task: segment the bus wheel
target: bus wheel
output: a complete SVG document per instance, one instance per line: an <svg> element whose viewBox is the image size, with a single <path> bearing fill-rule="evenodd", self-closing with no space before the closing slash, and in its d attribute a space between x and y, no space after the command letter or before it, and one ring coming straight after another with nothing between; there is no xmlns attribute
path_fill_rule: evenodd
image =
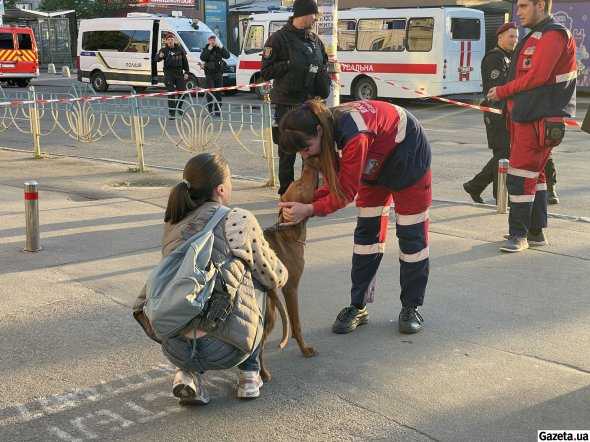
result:
<svg viewBox="0 0 590 442"><path fill-rule="evenodd" d="M254 91L256 94L260 99L264 99L264 95L269 94L270 94L272 89L272 85L268 85L270 86L262 86L254 88ZM261 77L257 76L254 80L253 82L256 83L263 81Z"/></svg>
<svg viewBox="0 0 590 442"><path fill-rule="evenodd" d="M107 91L109 86L108 85L106 81L105 76L100 72L96 72L91 75L91 84L93 89L97 92L105 92Z"/></svg>
<svg viewBox="0 0 590 442"><path fill-rule="evenodd" d="M29 83L29 79L19 79L15 81L17 86L22 88L27 87Z"/></svg>
<svg viewBox="0 0 590 442"><path fill-rule="evenodd" d="M356 82L354 88L354 98L357 100L375 100L377 97L377 89L376 85L372 79L365 77Z"/></svg>

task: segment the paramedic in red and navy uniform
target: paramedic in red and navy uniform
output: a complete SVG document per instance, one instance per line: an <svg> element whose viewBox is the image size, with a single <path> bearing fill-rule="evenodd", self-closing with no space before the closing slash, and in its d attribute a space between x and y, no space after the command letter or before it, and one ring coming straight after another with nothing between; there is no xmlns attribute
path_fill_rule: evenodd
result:
<svg viewBox="0 0 590 442"><path fill-rule="evenodd" d="M575 42L568 30L556 21L550 13L553 0L518 0L518 14L522 26L531 29L514 51L508 81L505 85L490 89L487 96L490 101L507 100L508 114L511 133L511 152L507 180L510 204L509 223L509 235L501 250L507 252L519 252L531 246L540 246L548 244L543 231L547 224L547 189L544 169L552 148L559 144L565 132L564 117L573 117L575 113L576 74L577 70Z"/></svg>
<svg viewBox="0 0 590 442"><path fill-rule="evenodd" d="M318 157L325 185L315 191L313 204L280 203L287 225L296 224L311 216L324 216L343 208L355 199L359 212L355 231L351 276L352 280L351 305L340 312L331 329L336 333L348 333L368 322L367 303L373 302L377 271L384 252L390 206L394 202L397 234L399 242L400 277L402 310L399 316L399 330L403 333L415 333L420 330L423 320L417 309L423 303L429 272L428 226L430 205L432 200L431 177L431 147L424 130L414 116L404 109L389 103L377 101L356 101L331 109L319 100L311 100L285 114L280 124L280 148L289 153L299 153L303 158Z"/></svg>

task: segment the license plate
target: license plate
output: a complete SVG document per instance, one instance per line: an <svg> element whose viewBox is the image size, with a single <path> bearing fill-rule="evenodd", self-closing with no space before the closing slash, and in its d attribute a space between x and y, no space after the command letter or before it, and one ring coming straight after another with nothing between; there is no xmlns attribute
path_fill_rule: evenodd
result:
<svg viewBox="0 0 590 442"><path fill-rule="evenodd" d="M4 68L14 68L15 66L14 64L10 64L5 63L1 64L1 67Z"/></svg>
<svg viewBox="0 0 590 442"><path fill-rule="evenodd" d="M473 71L473 67L459 67L458 69L460 73L468 73L472 71Z"/></svg>

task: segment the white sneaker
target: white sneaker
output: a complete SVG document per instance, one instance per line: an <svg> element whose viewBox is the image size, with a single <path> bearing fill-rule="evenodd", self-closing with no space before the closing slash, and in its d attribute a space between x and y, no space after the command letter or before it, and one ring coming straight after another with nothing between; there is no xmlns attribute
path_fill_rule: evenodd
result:
<svg viewBox="0 0 590 442"><path fill-rule="evenodd" d="M258 371L247 371L239 370L238 383L238 392L237 394L238 398L257 398L260 394L259 390L263 383Z"/></svg>
<svg viewBox="0 0 590 442"><path fill-rule="evenodd" d="M200 375L196 374L177 368L173 382L173 395L178 398L181 405L190 405L207 404L210 399L207 391L204 387Z"/></svg>

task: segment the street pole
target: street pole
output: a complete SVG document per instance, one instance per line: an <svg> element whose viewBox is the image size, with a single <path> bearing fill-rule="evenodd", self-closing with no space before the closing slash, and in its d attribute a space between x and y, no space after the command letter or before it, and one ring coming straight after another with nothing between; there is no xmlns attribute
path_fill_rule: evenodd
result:
<svg viewBox="0 0 590 442"><path fill-rule="evenodd" d="M329 60L328 67L328 72L332 82L332 86L330 94L326 101L329 107L337 106L340 104L339 81L340 64L337 61L337 46L338 0L322 0L318 9L320 13L320 17L318 23L318 34L324 43Z"/></svg>

